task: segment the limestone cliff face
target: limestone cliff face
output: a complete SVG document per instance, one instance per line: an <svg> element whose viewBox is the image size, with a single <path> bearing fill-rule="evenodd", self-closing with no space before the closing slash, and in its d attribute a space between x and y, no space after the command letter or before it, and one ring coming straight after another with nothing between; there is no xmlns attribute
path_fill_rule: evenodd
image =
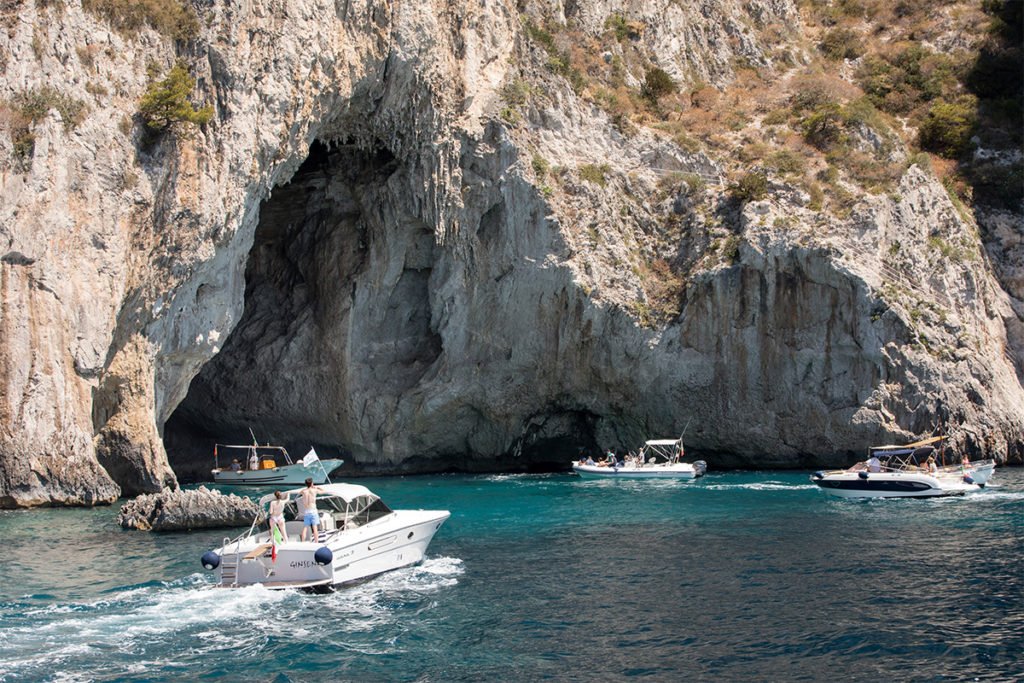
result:
<svg viewBox="0 0 1024 683"><path fill-rule="evenodd" d="M689 423L687 443L717 465L801 466L844 459L876 440L917 436L941 425L969 452L1021 459L1024 397L1021 385L1021 312L996 279L976 232L930 175L911 165L892 195L863 196L842 220L813 210L800 190L775 183L764 200L737 205L721 200L719 221L692 209L688 197L658 190L667 170L710 178L705 194L721 194L719 161L644 128L624 137L605 113L543 67L547 57L525 38L522 18L542 11L528 3L363 3L300 0L203 6L200 38L178 49L198 77L197 95L215 104L215 119L201 130L144 146L134 112L148 80L146 63L172 64L174 46L148 30L129 41L71 2L60 11L23 2L6 28L0 98L47 84L89 103L82 123L70 128L55 109L33 126L34 150L27 160L0 134L0 507L111 502L117 496L156 491L208 469L211 440L256 431L259 438L338 451L361 472L561 466L580 446L632 446L645 437L676 435ZM554 14L596 34L613 11L646 21L642 40L670 73L717 83L730 81L737 58L773 69L773 48L752 26L796 26L797 11L788 0L713 1L688 9L675 2L594 2L556 4ZM653 323L644 316L651 290L632 267L639 254L680 264L677 314ZM515 126L500 115L510 81L544 89ZM600 183L563 171L553 192L530 160L540 157L563 170L605 164ZM963 249L956 260L935 254L936 236ZM668 214L678 227L670 240L660 226Z"/></svg>

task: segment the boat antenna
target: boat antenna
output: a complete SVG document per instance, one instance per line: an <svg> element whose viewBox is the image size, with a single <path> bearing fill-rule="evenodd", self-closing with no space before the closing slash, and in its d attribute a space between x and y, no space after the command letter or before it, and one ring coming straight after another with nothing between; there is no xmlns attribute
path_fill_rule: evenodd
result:
<svg viewBox="0 0 1024 683"><path fill-rule="evenodd" d="M683 439L687 430L692 419L692 415L687 421L683 431L680 436L678 441L680 449L684 448L683 447ZM682 457L678 449L673 455L673 460L678 461Z"/></svg>
<svg viewBox="0 0 1024 683"><path fill-rule="evenodd" d="M679 440L681 443L688 429L690 423L693 417L689 417L686 424L684 427L684 429L679 438Z"/></svg>

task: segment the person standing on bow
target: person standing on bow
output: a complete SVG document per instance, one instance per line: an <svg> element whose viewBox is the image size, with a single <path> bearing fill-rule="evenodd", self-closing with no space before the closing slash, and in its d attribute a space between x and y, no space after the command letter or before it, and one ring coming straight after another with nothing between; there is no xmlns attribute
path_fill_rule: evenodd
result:
<svg viewBox="0 0 1024 683"><path fill-rule="evenodd" d="M318 511L316 507L316 495L320 493L326 493L321 489L313 485L313 479L308 477L305 481L306 487L301 493L300 496L304 512L303 527L301 534L301 540L305 541L308 527L312 527L313 541L319 543L319 532L318 534L319 520Z"/></svg>

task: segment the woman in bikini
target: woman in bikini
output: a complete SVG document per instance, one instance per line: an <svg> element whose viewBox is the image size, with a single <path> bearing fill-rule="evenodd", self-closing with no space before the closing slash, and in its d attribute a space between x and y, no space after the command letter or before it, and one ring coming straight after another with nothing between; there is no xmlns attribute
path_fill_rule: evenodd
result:
<svg viewBox="0 0 1024 683"><path fill-rule="evenodd" d="M269 518L272 534L275 527L279 530L282 539L282 543L287 543L288 539L284 517L284 507L287 502L283 495L280 491L274 491L275 499L269 503Z"/></svg>

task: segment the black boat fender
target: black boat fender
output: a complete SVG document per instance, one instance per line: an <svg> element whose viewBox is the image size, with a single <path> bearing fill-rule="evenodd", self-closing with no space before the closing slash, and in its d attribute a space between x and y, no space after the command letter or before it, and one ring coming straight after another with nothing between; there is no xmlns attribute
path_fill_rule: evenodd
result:
<svg viewBox="0 0 1024 683"><path fill-rule="evenodd" d="M330 548L325 546L318 548L314 554L314 559L318 565L328 565L332 563L333 559L333 553Z"/></svg>
<svg viewBox="0 0 1024 683"><path fill-rule="evenodd" d="M217 568L221 561L221 557L213 551L208 551L201 556L201 563L204 568L208 570L213 570Z"/></svg>

